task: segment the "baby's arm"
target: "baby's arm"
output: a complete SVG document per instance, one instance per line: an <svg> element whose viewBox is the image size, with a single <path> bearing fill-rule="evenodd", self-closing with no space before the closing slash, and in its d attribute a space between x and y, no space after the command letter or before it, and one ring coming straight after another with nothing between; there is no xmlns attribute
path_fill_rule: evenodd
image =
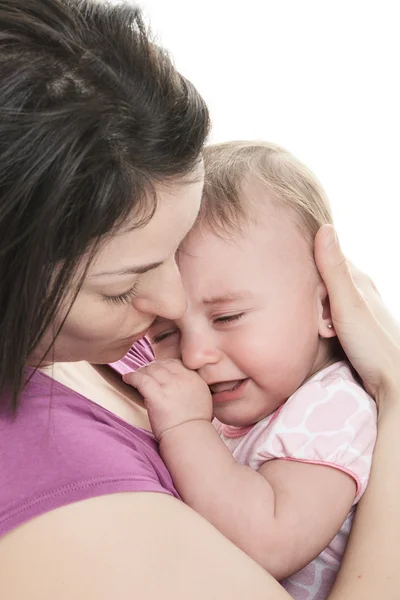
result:
<svg viewBox="0 0 400 600"><path fill-rule="evenodd" d="M212 403L209 389L197 374L187 370L178 360L153 364L129 376L129 381L139 389L145 399L154 433L159 440L161 454L170 471L177 489L183 500L204 517L279 580L296 572L316 557L329 543L340 528L352 505L356 494L355 482L350 476L334 468L286 460L274 460L263 464L258 471L236 462L211 423Z"/></svg>
<svg viewBox="0 0 400 600"><path fill-rule="evenodd" d="M355 482L349 475L330 467L285 460L275 460L264 463L258 471L236 462L211 423L204 421L190 421L167 431L160 441L161 454L170 471L177 489L185 502L198 512L275 577L280 580L298 571L316 557L330 542L340 528L350 510L356 494Z"/></svg>

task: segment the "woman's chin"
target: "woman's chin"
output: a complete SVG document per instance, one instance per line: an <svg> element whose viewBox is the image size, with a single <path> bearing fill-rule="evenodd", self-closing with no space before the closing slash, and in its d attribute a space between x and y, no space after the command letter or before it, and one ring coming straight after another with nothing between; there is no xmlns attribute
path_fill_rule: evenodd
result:
<svg viewBox="0 0 400 600"><path fill-rule="evenodd" d="M88 361L89 362L95 364L108 364L116 362L124 358L131 348L134 342L125 341L121 342L113 347L108 348L103 350L98 356L94 356L93 359Z"/></svg>

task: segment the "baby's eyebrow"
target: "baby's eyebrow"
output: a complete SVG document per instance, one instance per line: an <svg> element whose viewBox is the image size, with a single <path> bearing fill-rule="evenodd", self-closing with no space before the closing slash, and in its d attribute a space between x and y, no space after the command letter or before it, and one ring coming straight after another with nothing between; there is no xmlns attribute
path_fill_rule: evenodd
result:
<svg viewBox="0 0 400 600"><path fill-rule="evenodd" d="M204 297L201 302L206 305L225 304L236 301L245 300L249 299L251 297L251 293L248 291L235 291L237 292L223 294L216 296Z"/></svg>

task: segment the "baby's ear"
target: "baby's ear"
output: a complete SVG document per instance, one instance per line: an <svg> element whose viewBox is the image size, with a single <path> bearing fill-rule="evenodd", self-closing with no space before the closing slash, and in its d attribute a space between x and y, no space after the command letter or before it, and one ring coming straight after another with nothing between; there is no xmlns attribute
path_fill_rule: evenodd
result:
<svg viewBox="0 0 400 600"><path fill-rule="evenodd" d="M331 315L329 298L327 290L325 284L321 281L318 285L318 304L319 322L319 326L318 330L320 337L325 338L331 338L336 337L336 333L333 325Z"/></svg>

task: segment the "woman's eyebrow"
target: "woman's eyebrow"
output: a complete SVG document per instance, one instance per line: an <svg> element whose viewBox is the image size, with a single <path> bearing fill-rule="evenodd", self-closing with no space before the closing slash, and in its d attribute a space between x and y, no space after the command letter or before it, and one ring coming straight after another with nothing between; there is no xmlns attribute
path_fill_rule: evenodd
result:
<svg viewBox="0 0 400 600"><path fill-rule="evenodd" d="M104 271L92 274L88 277L91 278L109 275L115 275L138 274L142 274L151 270L153 270L163 264L163 260L159 262L151 263L145 265L128 267L128 268L116 270L117 271Z"/></svg>

